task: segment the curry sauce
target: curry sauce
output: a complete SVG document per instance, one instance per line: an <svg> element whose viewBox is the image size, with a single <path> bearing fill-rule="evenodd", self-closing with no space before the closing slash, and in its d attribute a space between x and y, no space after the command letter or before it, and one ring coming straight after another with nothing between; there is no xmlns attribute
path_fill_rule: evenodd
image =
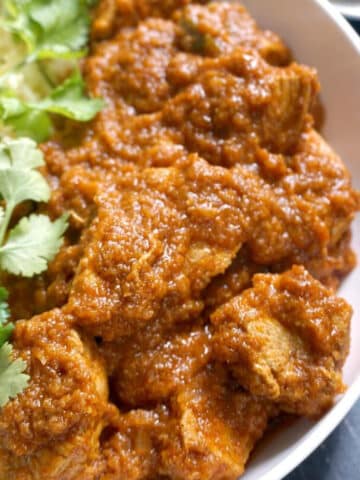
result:
<svg viewBox="0 0 360 480"><path fill-rule="evenodd" d="M53 191L51 201L40 208L54 218L69 211L70 226L63 246L46 273L31 280L5 277L16 327L13 340L15 356L25 359L31 380L27 389L0 411L0 478L6 480L236 480L244 471L249 456L272 420L284 413L316 418L330 407L336 395L344 391L341 373L349 348L351 307L336 295L336 288L357 262L351 248L350 225L360 205L360 195L352 189L350 176L342 161L315 129L313 114L320 87L315 69L295 63L288 48L276 34L260 29L245 9L236 3L177 0L102 0L94 12L90 53L81 65L90 94L105 98L106 106L91 123L80 126L70 121L60 122L53 138L42 146L46 161L44 171Z"/></svg>

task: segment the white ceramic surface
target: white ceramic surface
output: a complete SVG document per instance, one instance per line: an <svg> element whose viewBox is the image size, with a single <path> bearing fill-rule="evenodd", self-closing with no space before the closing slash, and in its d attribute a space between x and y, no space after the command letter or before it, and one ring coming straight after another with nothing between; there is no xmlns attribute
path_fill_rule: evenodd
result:
<svg viewBox="0 0 360 480"><path fill-rule="evenodd" d="M360 189L360 41L357 35L337 11L325 0L242 0L262 27L271 29L281 35L293 51L297 60L317 68L322 85L322 95L326 110L326 124L324 130L324 135L341 156L352 173L355 186ZM296 467L323 441L340 422L348 412L360 395L360 266L344 282L340 292L352 305L354 309L352 328L352 348L345 370L345 379L349 388L347 392L337 403L329 413L316 423L302 420L272 436L271 441L259 449L250 463L247 471L241 480L280 480ZM353 245L360 259L360 219L358 215L354 225Z"/></svg>
<svg viewBox="0 0 360 480"><path fill-rule="evenodd" d="M356 0L350 0L338 1L334 0L332 2L336 8L338 8L342 14L354 19L360 19L360 2Z"/></svg>

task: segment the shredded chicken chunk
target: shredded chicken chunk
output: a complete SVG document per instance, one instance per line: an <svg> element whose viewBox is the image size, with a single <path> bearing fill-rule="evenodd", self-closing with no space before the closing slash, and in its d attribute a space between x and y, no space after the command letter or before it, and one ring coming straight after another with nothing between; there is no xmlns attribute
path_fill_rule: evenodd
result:
<svg viewBox="0 0 360 480"><path fill-rule="evenodd" d="M104 417L107 407L108 387L104 365L92 341L84 338L68 324L68 320L60 310L54 310L28 321L17 322L14 337L14 348L15 356L26 361L31 379L29 386L24 392L5 406L0 415L0 477L9 480L45 478L49 480L77 480L82 471L86 469L92 458L98 454L98 441L104 422ZM93 478L84 476L83 479Z"/></svg>
<svg viewBox="0 0 360 480"><path fill-rule="evenodd" d="M259 400L244 392L237 392L228 387L226 383L226 376L222 370L215 367L208 370L196 377L183 388L173 400L173 408L176 413L175 420L167 436L164 436L161 457L162 466L160 472L175 480L229 480L238 478L244 472L244 466L255 442L262 436L270 416L273 412L271 405L265 401Z"/></svg>
<svg viewBox="0 0 360 480"><path fill-rule="evenodd" d="M244 214L239 207L243 186L234 184L229 171L208 165L205 161L191 157L187 166L181 169L149 169L131 179L129 187L106 193L99 198L99 213L88 235L88 242L75 279L67 310L76 317L79 324L87 326L91 331L107 340L130 334L161 315L171 323L188 319L199 314L202 308L201 293L213 277L225 271L238 251L244 239Z"/></svg>
<svg viewBox="0 0 360 480"><path fill-rule="evenodd" d="M209 333L201 326L185 329L181 328L166 333L162 325L156 324L139 332L131 341L127 339L116 344L102 344L101 349L107 359L111 376L113 380L115 393L123 404L135 407L145 406L149 404L168 400L174 393L191 379L210 361L210 342Z"/></svg>
<svg viewBox="0 0 360 480"><path fill-rule="evenodd" d="M255 275L253 287L245 291L217 310L210 318L214 328L214 347L216 357L223 360L230 367L239 383L254 394L276 402L284 411L301 415L315 416L320 414L331 405L335 395L343 391L341 370L349 350L349 331L352 310L344 300L336 297L317 281L310 276L303 267L295 266L289 271L280 275Z"/></svg>

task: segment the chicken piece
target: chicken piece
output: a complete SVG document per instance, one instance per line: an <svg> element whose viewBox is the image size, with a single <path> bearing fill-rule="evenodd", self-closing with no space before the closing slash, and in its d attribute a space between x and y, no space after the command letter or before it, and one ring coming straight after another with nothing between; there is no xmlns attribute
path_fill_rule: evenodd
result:
<svg viewBox="0 0 360 480"><path fill-rule="evenodd" d="M101 480L116 480L123 477L129 480L139 480L161 478L170 478L176 480L236 480L243 472L246 461L257 440L263 435L269 418L276 412L270 403L258 399L245 392L237 392L230 388L227 382L226 372L220 367L209 367L189 381L174 395L170 408L160 404L155 408L148 410L134 410L113 420L108 435L104 435L101 447Z"/></svg>
<svg viewBox="0 0 360 480"><path fill-rule="evenodd" d="M236 254L244 240L246 221L242 208L246 185L241 183L236 184L228 170L211 166L195 156L190 156L187 165L181 168L147 169L127 178L120 176L118 189L112 187L98 198L99 213L89 231L85 252L74 280L67 310L75 317L78 324L87 327L88 331L109 341L134 333L156 318L162 318L166 325L198 316L202 308L201 293L213 277L225 271Z"/></svg>
<svg viewBox="0 0 360 480"><path fill-rule="evenodd" d="M261 174L269 188L269 198L275 194L276 200L264 204L269 210L269 215L263 214L264 221L255 223L249 239L250 259L256 263L268 265L276 263L275 269L282 270L289 268L295 263L309 265L316 259L324 265L328 263L329 252L333 251L349 229L355 213L360 207L360 194L352 189L350 175L342 161L331 149L318 133L310 129L302 134L301 138L293 154L289 156L274 156L264 151L259 165ZM282 243L287 243L287 239L281 236L274 224L273 216L283 219L294 239L294 250L287 255Z"/></svg>
<svg viewBox="0 0 360 480"><path fill-rule="evenodd" d="M174 130L174 142L185 145L189 151L198 153L211 163L230 166L239 163L250 163L260 145L274 153L287 153L298 141L302 132L309 122L309 112L318 90L317 77L313 70L296 64L283 68L271 67L253 51L238 49L230 55L204 63L193 83L186 88L166 104L163 110L163 123Z"/></svg>
<svg viewBox="0 0 360 480"><path fill-rule="evenodd" d="M173 401L174 417L167 430L162 436L160 473L174 480L237 480L243 472L250 453L266 428L268 420L273 411L271 404L256 398L245 392L234 391L227 386L225 373L220 369L209 369L184 386Z"/></svg>
<svg viewBox="0 0 360 480"><path fill-rule="evenodd" d="M178 389L188 381L210 361L210 342L208 332L202 327L195 327L166 332L160 325L154 324L139 332L132 338L127 338L122 342L110 345L106 343L101 345L101 350L108 359L108 366L113 378L112 383L114 391L122 404L138 407L142 407L166 400Z"/></svg>
<svg viewBox="0 0 360 480"><path fill-rule="evenodd" d="M246 232L246 240L245 245L249 253L249 262L264 266L280 262L284 259L291 260L296 264L298 258L312 257L326 249L329 239L329 232L322 218L312 207L311 203L306 203L302 196L290 191L286 194L261 178L257 173L253 173L251 169L245 168L239 165L230 170L234 183L238 186L242 185L245 193L241 200L241 208L249 222L249 226Z"/></svg>
<svg viewBox="0 0 360 480"><path fill-rule="evenodd" d="M99 436L104 424L104 417L107 407L107 378L103 364L95 350L92 341L82 338L78 332L70 327L66 319L60 310L55 310L29 320L17 322L13 339L15 357L24 359L28 366L27 370L31 378L28 388L15 399L11 401L0 411L0 477L9 480L31 480L35 479L60 480L77 480L82 472L86 471L87 466L98 453ZM94 480L90 473L80 477L86 480Z"/></svg>
<svg viewBox="0 0 360 480"><path fill-rule="evenodd" d="M324 265L328 264L329 252L334 251L336 246L349 229L355 213L360 208L360 194L352 189L350 175L342 161L331 149L318 133L311 129L303 133L292 154L287 156L271 154L267 151L258 152L255 163L251 165L251 170L257 172L264 182L260 190L260 197L253 200L257 206L251 214L254 220L247 245L249 252L249 259L259 265L270 265L279 272L289 268L294 264L311 264L316 258ZM289 234L292 240L290 249ZM243 169L239 172L243 176ZM240 167L236 166L235 171Z"/></svg>
<svg viewBox="0 0 360 480"><path fill-rule="evenodd" d="M276 188L282 188L285 194L294 193L309 203L316 212L323 220L329 231L329 246L334 247L341 239L348 230L356 212L360 209L360 194L352 188L350 175L345 165L323 138L315 130L311 129L303 133L292 155L286 158L286 162L290 170L289 174L285 176L276 184Z"/></svg>
<svg viewBox="0 0 360 480"><path fill-rule="evenodd" d="M170 87L166 77L166 72L170 59L175 53L175 26L172 22L160 19L149 19L141 23L137 28L132 30L126 29L122 31L114 38L97 46L92 56L87 59L85 65L85 71L88 84L93 94L99 95L114 103L121 109L121 101L134 108L137 113L149 113L159 110L170 95Z"/></svg>
<svg viewBox="0 0 360 480"><path fill-rule="evenodd" d="M97 467L101 480L141 480L157 478L156 473L158 469L159 461L159 439L165 430L168 422L169 413L167 407L160 405L152 410L133 410L126 414L119 414L112 419L111 426L108 430L108 434L102 435L101 452Z"/></svg>
<svg viewBox="0 0 360 480"><path fill-rule="evenodd" d="M214 328L213 347L216 358L226 363L231 369L238 382L252 393L276 402L283 411L308 416L318 416L330 407L335 396L344 390L341 375L341 370L349 350L349 336L351 309L349 305L311 277L302 266L295 266L289 271L281 275L267 274L255 275L252 287L217 310L210 318Z"/></svg>
<svg viewBox="0 0 360 480"><path fill-rule="evenodd" d="M174 17L179 26L178 42L181 48L187 51L206 56L219 56L229 53L239 46L244 48L257 50L264 59L273 65L284 66L290 64L291 58L289 50L274 32L260 30L255 21L243 6L237 3L221 2L214 2L204 6L197 3L189 5L175 13Z"/></svg>
<svg viewBox="0 0 360 480"><path fill-rule="evenodd" d="M102 0L95 11L92 28L92 35L95 40L107 38L111 36L122 28L137 25L140 21L149 17L153 17L169 18L173 11L186 5L193 0ZM204 3L204 0L199 0L199 3Z"/></svg>

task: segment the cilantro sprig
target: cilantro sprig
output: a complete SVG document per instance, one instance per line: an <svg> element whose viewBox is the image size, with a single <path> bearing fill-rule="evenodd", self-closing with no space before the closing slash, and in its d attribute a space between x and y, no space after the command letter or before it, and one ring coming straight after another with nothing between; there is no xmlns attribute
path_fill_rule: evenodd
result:
<svg viewBox="0 0 360 480"><path fill-rule="evenodd" d="M16 397L19 394L27 387L29 380L29 376L25 374L26 364L23 360L19 359L13 360L13 347L8 341L12 333L14 327L12 323L7 323L10 315L7 301L8 297L8 293L6 289L0 287L0 408L6 405L9 400Z"/></svg>
<svg viewBox="0 0 360 480"><path fill-rule="evenodd" d="M104 103L100 98L90 99L85 96L85 83L79 71L75 71L75 73L62 84L53 90L49 96L37 102L25 102L20 99L11 91L0 91L0 116L6 125L11 126L18 134L28 136L40 142L48 138L52 132L52 124L49 114L57 114L77 121L84 122L91 120L103 107Z"/></svg>
<svg viewBox="0 0 360 480"><path fill-rule="evenodd" d="M85 55L90 23L90 18L88 4L85 0L5 0L5 9L7 14L2 23L4 27L13 33L25 43L28 55L25 62L37 59L70 58L78 58Z"/></svg>
<svg viewBox="0 0 360 480"><path fill-rule="evenodd" d="M5 205L0 208L0 269L16 275L31 277L46 270L48 262L52 260L58 251L62 243L62 237L68 225L67 220L68 216L64 215L54 222L44 215L33 214L28 217L22 218L17 225L8 231L9 225L15 208L21 203L27 200L42 202L48 201L50 196L50 190L46 181L37 168L44 164L42 152L36 146L35 142L29 139L22 138L14 140L7 140L0 144L0 193Z"/></svg>
<svg viewBox="0 0 360 480"><path fill-rule="evenodd" d="M92 99L86 95L84 82L74 60L78 59L86 54L90 23L90 8L94 2L90 0L5 0L3 8L3 14L0 18L0 27L11 33L24 44L24 56L0 77L0 121L18 135L30 137L39 142L47 139L53 131L51 116L55 114L81 122L88 122L103 108L104 102L98 98ZM35 74L41 78L46 87L40 89L47 92L47 96L38 96L36 87L30 98L24 93L32 82L27 80L27 75L31 77ZM59 69L51 67L64 60L68 62L65 70L74 70L72 74L59 85L57 79L50 72ZM24 86L18 76L23 77Z"/></svg>

